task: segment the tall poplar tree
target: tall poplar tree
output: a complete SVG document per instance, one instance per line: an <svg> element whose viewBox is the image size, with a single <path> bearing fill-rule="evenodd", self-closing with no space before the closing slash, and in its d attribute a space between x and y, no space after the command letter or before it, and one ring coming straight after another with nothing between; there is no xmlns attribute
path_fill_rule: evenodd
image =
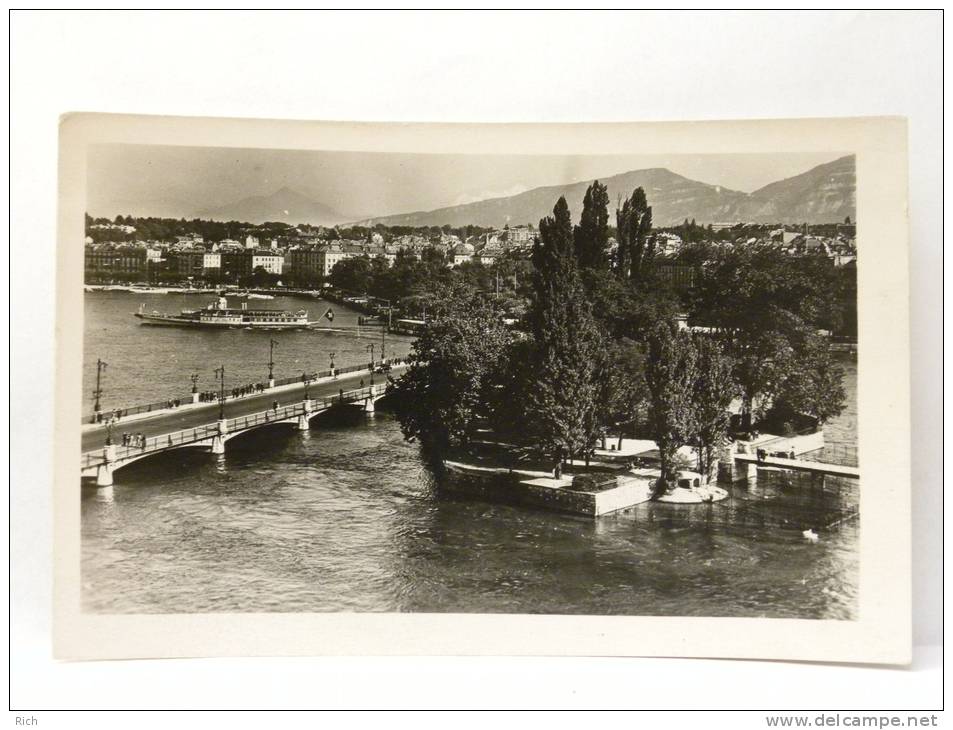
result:
<svg viewBox="0 0 953 730"><path fill-rule="evenodd" d="M715 453L727 435L730 419L730 404L741 391L733 377L734 363L719 342L706 335L695 338L696 362L697 374L693 397L695 412L696 440L700 458L700 470L706 482L711 479Z"/></svg>
<svg viewBox="0 0 953 730"><path fill-rule="evenodd" d="M608 210L609 198L606 185L601 185L597 179L590 185L585 194L579 224L574 227L573 234L575 253L578 266L583 269L603 269L607 267L608 243Z"/></svg>
<svg viewBox="0 0 953 730"><path fill-rule="evenodd" d="M663 494L676 478L677 465L676 458L678 449L690 442L697 432L696 412L693 401L697 376L697 352L691 335L686 331L679 330L674 322L662 320L649 333L646 367L646 378L649 394L649 426L660 453L661 477L657 483L653 496L657 498Z"/></svg>
<svg viewBox="0 0 953 730"><path fill-rule="evenodd" d="M565 198L559 197L551 216L540 220L539 237L534 243L532 259L535 270L535 298L532 317L536 346L533 378L529 381L528 408L537 443L544 449L573 458L589 451L595 439L597 415L598 381L604 360L602 336L594 320L576 267L571 217Z"/></svg>
<svg viewBox="0 0 953 730"><path fill-rule="evenodd" d="M656 241L651 232L652 226L652 208L648 204L643 187L638 187L616 212L618 244L616 262L616 269L621 276L637 283L642 281L654 256Z"/></svg>

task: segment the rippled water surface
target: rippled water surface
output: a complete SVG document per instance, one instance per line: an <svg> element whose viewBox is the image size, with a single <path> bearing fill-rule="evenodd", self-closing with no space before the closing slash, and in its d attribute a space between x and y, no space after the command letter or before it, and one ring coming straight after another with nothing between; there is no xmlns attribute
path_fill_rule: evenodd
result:
<svg viewBox="0 0 953 730"><path fill-rule="evenodd" d="M797 530L723 523L696 510L697 521L682 524L674 506L657 505L595 520L452 496L435 485L413 444L404 443L394 418L380 410L373 418L358 414L319 418L309 433L273 428L233 439L224 457L175 451L119 470L112 489L82 488L82 601L85 610L97 612L424 611L852 618L855 613L858 569L856 519L808 544ZM124 318L137 307L132 295L87 293L86 383L98 352L107 349L112 373L137 369L153 377L128 380L137 398L123 399L122 404L162 396L215 348L215 359L262 349L256 333L231 330L194 339L195 331L128 327ZM740 485L739 498L813 500L809 479L768 475L752 485ZM281 333L282 354L323 367L331 335ZM852 406L827 431L831 442L854 444L856 371L852 360L845 360ZM369 335L336 335L332 346L359 359ZM264 356L247 354L244 365L252 375L267 358L267 333ZM301 300L266 304L298 309ZM136 341L117 344L120 335Z"/></svg>

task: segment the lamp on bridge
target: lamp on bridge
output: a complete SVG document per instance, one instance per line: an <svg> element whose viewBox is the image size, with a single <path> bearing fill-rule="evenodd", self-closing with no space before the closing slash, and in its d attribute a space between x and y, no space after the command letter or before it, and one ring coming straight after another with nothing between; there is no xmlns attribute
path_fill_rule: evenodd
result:
<svg viewBox="0 0 953 730"><path fill-rule="evenodd" d="M304 385L304 399L309 401L309 392L308 387L310 380L310 378L307 373L303 372L302 375L302 381Z"/></svg>
<svg viewBox="0 0 953 730"><path fill-rule="evenodd" d="M215 374L220 381L219 412L219 420L223 420L225 416L224 412L225 400L224 380L225 374L224 364L219 368L215 369Z"/></svg>
<svg viewBox="0 0 953 730"><path fill-rule="evenodd" d="M336 377L335 370L335 366L334 359L337 352L331 351L330 354L330 374L334 377Z"/></svg>
<svg viewBox="0 0 953 730"><path fill-rule="evenodd" d="M269 346L270 350L269 357L269 372L268 376L269 388L274 387L274 375L273 371L274 361L273 357L274 349L279 343L273 339L269 339Z"/></svg>
<svg viewBox="0 0 953 730"><path fill-rule="evenodd" d="M375 347L376 347L375 343L370 343L372 344L367 345L366 349L370 352L371 360L370 364L370 368L373 372L374 367L375 353Z"/></svg>
<svg viewBox="0 0 953 730"><path fill-rule="evenodd" d="M382 322L382 337L380 353L381 357L382 365L385 359L386 335L391 325L392 311L391 301L383 298L381 301L385 302L387 306L387 312L388 316L386 324Z"/></svg>
<svg viewBox="0 0 953 730"><path fill-rule="evenodd" d="M94 423L101 409L100 403L102 394L102 373L107 369L107 363L97 358L97 368L96 387L93 392L94 400Z"/></svg>

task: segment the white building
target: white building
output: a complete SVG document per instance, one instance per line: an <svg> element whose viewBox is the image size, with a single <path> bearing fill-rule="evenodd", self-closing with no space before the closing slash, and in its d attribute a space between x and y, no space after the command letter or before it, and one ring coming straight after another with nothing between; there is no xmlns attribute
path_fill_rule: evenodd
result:
<svg viewBox="0 0 953 730"><path fill-rule="evenodd" d="M460 243L453 247L452 252L452 266L457 266L468 261L472 260L474 253L474 247L468 243Z"/></svg>
<svg viewBox="0 0 953 730"><path fill-rule="evenodd" d="M284 257L278 254L261 252L257 252L252 255L252 271L255 271L259 267L271 274L281 275L283 270Z"/></svg>

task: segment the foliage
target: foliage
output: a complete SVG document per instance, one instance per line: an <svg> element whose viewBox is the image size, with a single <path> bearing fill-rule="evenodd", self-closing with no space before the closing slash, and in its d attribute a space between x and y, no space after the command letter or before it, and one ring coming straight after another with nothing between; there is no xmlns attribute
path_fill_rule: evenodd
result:
<svg viewBox="0 0 953 730"><path fill-rule="evenodd" d="M493 401L492 391L500 379L514 336L503 326L500 312L493 304L468 287L455 282L441 290L427 327L413 345L410 368L396 384L395 405L402 432L407 440L419 440L436 454L442 454L450 446L467 443L472 437L480 420L488 416L488 403Z"/></svg>
<svg viewBox="0 0 953 730"><path fill-rule="evenodd" d="M606 186L601 184L596 180L588 187L584 197L583 206L579 224L573 228L574 247L577 263L580 269L604 269L608 265L608 208L609 198Z"/></svg>
<svg viewBox="0 0 953 730"><path fill-rule="evenodd" d="M374 277L375 265L380 272L381 262L366 256L357 256L340 260L336 262L330 273L329 280L333 286L348 292L359 294L367 294Z"/></svg>
<svg viewBox="0 0 953 730"><path fill-rule="evenodd" d="M835 362L825 339L817 336L809 336L801 348L801 360L810 364L809 368L800 370L786 379L779 390L776 401L790 408L793 412L810 416L820 425L839 415L843 411L846 395L843 385L843 371Z"/></svg>
<svg viewBox="0 0 953 730"><path fill-rule="evenodd" d="M654 497L660 496L676 478L677 464L676 456L679 448L688 443L697 432L696 412L693 401L698 381L697 353L692 337L687 331L679 330L673 321L660 321L649 334L646 368L646 379L649 395L649 427L660 452L661 476L656 486Z"/></svg>
<svg viewBox="0 0 953 730"><path fill-rule="evenodd" d="M726 438L730 421L730 405L740 391L733 377L734 364L718 340L705 336L695 337L694 345L696 352L696 377L693 395L693 404L695 411L695 440L700 454L701 472L706 481L710 480L716 451Z"/></svg>
<svg viewBox="0 0 953 730"><path fill-rule="evenodd" d="M600 388L598 396L600 429L600 436L604 439L610 430L617 434L620 449L623 438L645 411L649 397L645 375L645 353L642 345L626 338L616 340L609 340L606 357L607 363L606 371L600 382Z"/></svg>
<svg viewBox="0 0 953 730"><path fill-rule="evenodd" d="M627 278L639 283L647 273L655 254L655 238L651 235L652 223L652 208L648 205L644 189L640 186L624 201L622 207L616 212L617 226L617 243L616 270L623 278Z"/></svg>
<svg viewBox="0 0 953 730"><path fill-rule="evenodd" d="M820 413L837 412L843 401L843 392L836 387L840 374L829 366L826 344L815 330L831 318L831 282L834 268L826 259L819 261L814 257L789 258L768 246L718 252L702 271L692 304L692 321L716 328L735 363L735 379L741 387L746 424L750 425L752 417L763 416L765 409L786 390L790 397L808 405L804 393L816 391L817 397L826 401L829 408L815 402L809 406Z"/></svg>
<svg viewBox="0 0 953 730"><path fill-rule="evenodd" d="M533 247L533 263L536 270L534 307L531 316L536 344L534 381L527 398L537 443L542 449L568 455L571 459L576 454L589 452L596 437L598 379L604 373L605 361L602 336L593 317L576 267L570 213L564 198L559 198L552 215L540 221L540 236Z"/></svg>

